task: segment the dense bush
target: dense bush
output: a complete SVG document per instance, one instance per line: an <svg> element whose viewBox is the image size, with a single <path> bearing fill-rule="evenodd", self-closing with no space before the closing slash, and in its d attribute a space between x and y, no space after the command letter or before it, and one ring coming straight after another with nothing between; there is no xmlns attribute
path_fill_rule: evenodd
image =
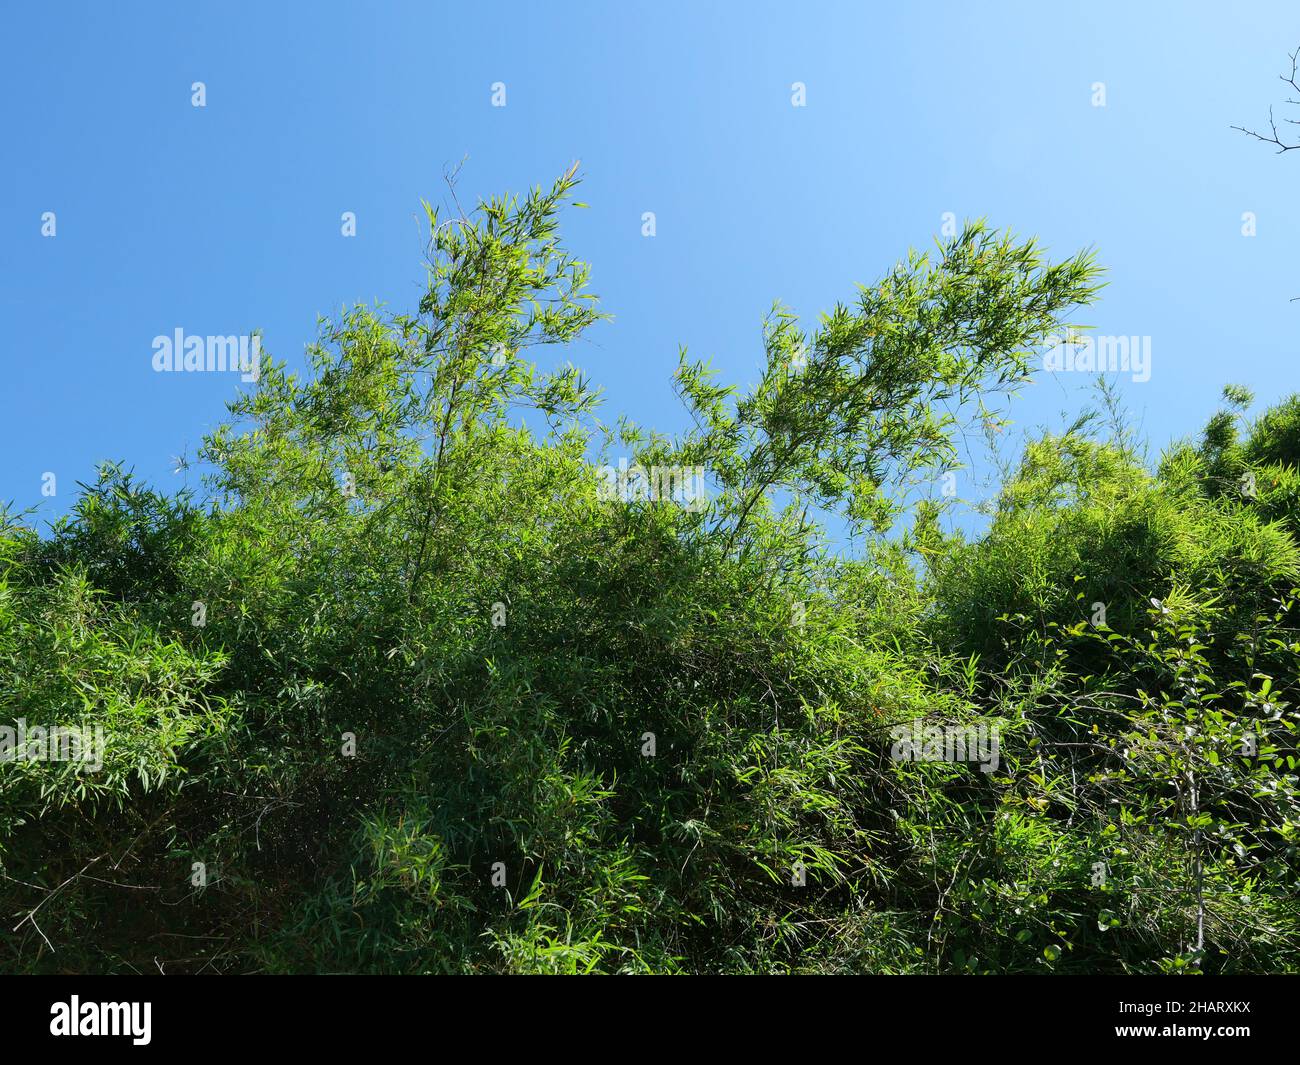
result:
<svg viewBox="0 0 1300 1065"><path fill-rule="evenodd" d="M1033 245L973 224L931 257L914 255L807 332L780 306L767 321L762 380L742 395L683 355L675 380L695 426L677 438L599 421L595 391L572 366L547 374L525 359L530 347L569 343L598 317L584 267L558 243L556 216L576 181L571 172L548 191L483 203L473 218L430 216L428 291L409 317L360 307L323 326L305 381L271 363L206 444L207 497L163 497L111 465L46 537L10 517L0 536L0 645L5 720L103 727L104 766L12 758L0 769L0 966L13 971L1010 972L1292 971L1300 969L1295 706L1300 663L1300 399L1290 398L1241 431L1248 395L1230 388L1228 409L1149 471L1126 441L1084 427L1031 441L980 535L948 533L922 487L955 465L960 436L1028 378L1032 350L1095 292L1089 257L1050 264ZM643 467L706 467L708 506L603 498L597 465L626 456ZM997 765L898 758L897 725L995 728ZM851 550L833 551L817 516L828 514L852 533Z"/></svg>

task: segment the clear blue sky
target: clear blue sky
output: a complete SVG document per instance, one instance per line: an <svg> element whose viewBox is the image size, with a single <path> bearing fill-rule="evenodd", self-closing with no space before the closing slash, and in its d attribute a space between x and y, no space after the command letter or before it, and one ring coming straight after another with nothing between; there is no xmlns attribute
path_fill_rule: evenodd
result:
<svg viewBox="0 0 1300 1065"><path fill-rule="evenodd" d="M1292 3L766 3L543 4L7 3L0 42L5 158L0 174L0 311L4 369L0 499L38 504L43 471L57 472L60 493L40 513L62 513L100 459L119 458L162 487L180 487L170 460L220 420L238 382L216 374L154 374L151 339L180 327L193 334L263 332L267 349L297 365L321 315L360 300L413 308L422 282L419 199L442 196L442 170L468 156L459 180L462 199L547 182L580 158L590 210L571 212L565 226L569 246L592 263L603 308L614 315L569 356L606 388L605 412L671 431L684 423L670 385L679 343L714 359L728 378L746 384L757 374L761 317L777 297L809 318L878 276L912 245L928 245L947 211L1038 235L1059 255L1095 245L1110 283L1087 320L1098 332L1152 337L1152 379L1121 387L1157 448L1201 426L1229 380L1253 387L1263 404L1300 387L1295 351L1300 335L1299 152L1280 156L1228 128L1261 124L1286 94L1277 76L1300 39L1300 10ZM1057 410L1078 408L1084 376L1042 377L1012 411L1022 425L1053 423ZM339 235L343 211L357 213L357 238ZM657 237L641 237L641 212L656 212ZM1242 237L1242 212L1257 213L1258 236ZM192 82L206 83L207 107L191 107ZM794 81L807 84L807 107L790 106ZM57 213L57 237L40 235L45 211ZM507 107L491 106L492 83L506 83ZM1105 82L1106 107L1092 107L1093 82Z"/></svg>

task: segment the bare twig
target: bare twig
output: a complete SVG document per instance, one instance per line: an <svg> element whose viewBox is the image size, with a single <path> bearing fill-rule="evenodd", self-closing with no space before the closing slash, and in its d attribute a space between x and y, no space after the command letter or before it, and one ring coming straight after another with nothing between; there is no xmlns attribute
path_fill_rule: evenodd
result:
<svg viewBox="0 0 1300 1065"><path fill-rule="evenodd" d="M1269 116L1270 135L1266 136L1258 132L1239 126L1233 126L1232 128L1264 143L1276 145L1279 153L1300 149L1300 143L1286 143L1280 137L1274 116L1272 107L1270 105ZM1300 84L1296 81L1300 73L1300 47L1290 55L1292 65L1290 74L1279 74L1280 79L1287 83L1296 94L1300 97ZM1289 98L1284 102L1294 105L1300 105L1300 99ZM1284 119L1286 123L1300 125L1300 120Z"/></svg>

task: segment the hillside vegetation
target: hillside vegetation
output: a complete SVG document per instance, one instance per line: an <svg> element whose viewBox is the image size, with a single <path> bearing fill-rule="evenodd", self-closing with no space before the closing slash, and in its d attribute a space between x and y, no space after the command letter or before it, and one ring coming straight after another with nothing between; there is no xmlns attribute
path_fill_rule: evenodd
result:
<svg viewBox="0 0 1300 1065"><path fill-rule="evenodd" d="M204 495L160 493L110 464L51 532L11 514L0 532L0 725L103 727L103 767L13 756L0 765L0 970L27 972L1115 972L1300 970L1296 708L1300 671L1300 400L1292 396L1253 420L1239 388L1201 434L1148 463L1123 424L1096 417L1029 441L996 490L979 533L957 534L938 484L1032 373L1035 349L1096 295L1098 270L1088 254L1053 262L1033 243L974 223L926 255L913 255L808 329L780 306L767 319L761 378L746 393L684 354L675 377L692 429L673 436L604 418L582 371L537 369L533 348L572 344L599 316L584 266L560 244L557 219L577 180L571 171L548 190L483 203L471 218L430 216L428 289L409 315L359 307L322 326L309 373L297 378L271 361L203 447ZM600 465L705 470L708 505L605 496ZM996 758L936 760L898 738L918 734L995 736Z"/></svg>

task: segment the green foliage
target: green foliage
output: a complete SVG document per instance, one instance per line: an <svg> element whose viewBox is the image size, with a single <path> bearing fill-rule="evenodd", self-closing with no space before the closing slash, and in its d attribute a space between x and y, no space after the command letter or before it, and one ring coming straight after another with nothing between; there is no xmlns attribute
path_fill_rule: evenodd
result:
<svg viewBox="0 0 1300 1065"><path fill-rule="evenodd" d="M676 380L694 427L677 438L596 421L596 393L578 369L539 370L528 349L570 344L598 317L586 270L558 241L557 214L578 181L572 170L551 187L444 218L430 208L429 284L414 315L358 306L322 328L305 380L266 359L258 384L205 442L207 498L162 497L111 465L47 538L7 517L0 540L0 643L6 720L103 727L103 769L56 761L0 761L0 906L15 931L0 940L0 967L24 971L493 972L1019 972L1294 971L1300 968L1297 851L1297 400L1287 401L1241 432L1248 395L1231 389L1229 410L1150 472L1135 458L1127 432L1097 440L1085 425L1031 442L977 539L948 535L915 486L955 463L965 433L1028 379L1032 350L1097 290L1088 255L1051 264L1036 246L973 224L931 256L915 254L807 332L779 306L767 320L763 376L743 395L683 353ZM702 508L603 497L596 465L621 446L643 467L705 466L712 497ZM898 728L995 733L997 763L900 757ZM830 553L817 516L832 511L860 534L853 558Z"/></svg>

